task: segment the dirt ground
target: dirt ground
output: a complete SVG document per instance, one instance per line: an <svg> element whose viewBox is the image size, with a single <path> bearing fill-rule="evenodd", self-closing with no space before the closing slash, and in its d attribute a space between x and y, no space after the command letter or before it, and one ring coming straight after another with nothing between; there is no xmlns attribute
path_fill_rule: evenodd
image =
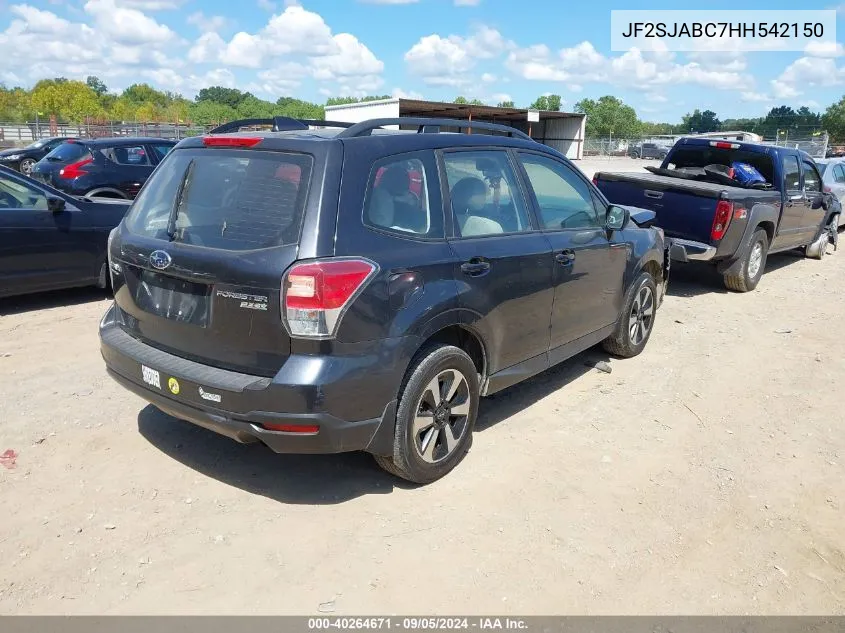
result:
<svg viewBox="0 0 845 633"><path fill-rule="evenodd" d="M772 256L758 290L742 295L726 292L716 276L678 265L648 348L636 359L615 361L596 348L532 380L483 401L473 449L454 473L427 487L411 487L381 472L367 455L278 456L259 446L244 446L161 414L107 378L97 344L97 323L109 302L97 291L64 292L0 302L0 453L12 448L17 458L0 457L0 614L334 613L339 614L845 614L845 394L845 251L818 262L791 254ZM586 360L610 360L611 375L586 367Z"/></svg>

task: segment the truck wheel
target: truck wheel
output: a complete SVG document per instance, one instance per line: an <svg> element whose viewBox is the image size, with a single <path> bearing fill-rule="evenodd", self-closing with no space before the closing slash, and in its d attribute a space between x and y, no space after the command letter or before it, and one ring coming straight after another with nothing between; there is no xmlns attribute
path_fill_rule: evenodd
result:
<svg viewBox="0 0 845 633"><path fill-rule="evenodd" d="M635 356L642 352L652 332L657 308L657 296L655 280L650 274L643 272L628 291L622 313L613 334L602 342L603 348L608 352L616 356L627 358Z"/></svg>
<svg viewBox="0 0 845 633"><path fill-rule="evenodd" d="M400 393L392 456L374 456L379 466L394 475L415 483L426 484L443 477L461 461L471 446L473 430L477 414L480 394L477 369L467 353L455 346L439 345L429 348L419 355Z"/></svg>
<svg viewBox="0 0 845 633"><path fill-rule="evenodd" d="M762 229L757 229L754 234L747 250L741 261L740 269L738 274L732 274L728 273L723 276L725 286L729 289L739 292L746 292L754 290L759 282L764 272L769 244L767 232Z"/></svg>

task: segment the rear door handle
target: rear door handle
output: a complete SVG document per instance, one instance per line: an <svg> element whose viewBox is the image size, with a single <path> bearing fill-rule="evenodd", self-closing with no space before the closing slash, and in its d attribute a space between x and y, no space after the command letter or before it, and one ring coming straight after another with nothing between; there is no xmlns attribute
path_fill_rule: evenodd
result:
<svg viewBox="0 0 845 633"><path fill-rule="evenodd" d="M661 192L650 190L645 190L644 193L645 196L652 199L661 199L663 196L663 192Z"/></svg>
<svg viewBox="0 0 845 633"><path fill-rule="evenodd" d="M565 266L570 265L574 262L576 256L574 251L566 249L555 254L555 258L556 262L560 264Z"/></svg>
<svg viewBox="0 0 845 633"><path fill-rule="evenodd" d="M474 258L460 265L463 273L469 276L481 276L489 272L491 266L489 262L481 260L477 258Z"/></svg>

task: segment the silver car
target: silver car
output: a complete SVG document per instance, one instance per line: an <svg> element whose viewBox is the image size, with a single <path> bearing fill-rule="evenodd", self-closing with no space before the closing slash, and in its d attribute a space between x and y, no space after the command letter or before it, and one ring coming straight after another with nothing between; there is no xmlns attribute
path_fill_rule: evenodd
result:
<svg viewBox="0 0 845 633"><path fill-rule="evenodd" d="M819 159L815 161L822 175L823 186L827 188L837 196L841 204L845 207L845 158L831 158L827 159ZM838 224L841 229L845 225L845 213L839 215Z"/></svg>

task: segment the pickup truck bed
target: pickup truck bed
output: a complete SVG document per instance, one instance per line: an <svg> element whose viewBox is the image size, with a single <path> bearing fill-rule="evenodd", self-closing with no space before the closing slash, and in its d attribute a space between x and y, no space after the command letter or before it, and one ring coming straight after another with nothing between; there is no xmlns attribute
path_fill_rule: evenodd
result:
<svg viewBox="0 0 845 633"><path fill-rule="evenodd" d="M655 225L660 226L677 247L672 250L674 259L682 261L692 260L733 259L747 228L750 210L754 210L755 215L767 215L773 232L777 222L777 216L781 203L781 193L775 190L759 190L647 173L620 173L598 172L593 179L609 200L648 209L656 213ZM721 200L733 206L724 236L719 239L712 239L717 207Z"/></svg>

